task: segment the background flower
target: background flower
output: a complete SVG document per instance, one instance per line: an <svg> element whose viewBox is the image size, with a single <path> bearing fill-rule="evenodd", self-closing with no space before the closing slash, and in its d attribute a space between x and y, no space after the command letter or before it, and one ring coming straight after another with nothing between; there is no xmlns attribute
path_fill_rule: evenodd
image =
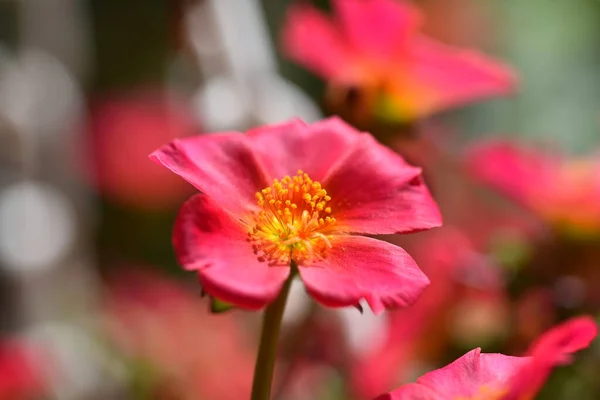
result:
<svg viewBox="0 0 600 400"><path fill-rule="evenodd" d="M47 366L48 362L41 357L39 351L34 346L23 341L9 339L5 339L0 345L0 399L5 400L27 400L42 397L49 393L42 362Z"/></svg>
<svg viewBox="0 0 600 400"><path fill-rule="evenodd" d="M515 88L515 79L510 69L471 50L456 49L438 42L420 33L422 14L408 2L391 0L375 0L366 2L358 0L333 0L335 15L331 18L309 5L300 4L290 10L283 34L283 49L289 57L327 80L330 85L330 98L334 101L341 96L353 96L360 106L352 111L367 117L374 116L385 120L407 122L449 108L480 100L487 97L507 94Z"/></svg>
<svg viewBox="0 0 600 400"><path fill-rule="evenodd" d="M103 305L104 323L110 345L118 356L130 367L129 378L132 391L157 399L199 400L208 398L221 399L236 399L249 396L254 356L253 343L242 334L243 324L232 315L211 316L208 303L187 287L172 279L141 271L116 274L105 292Z"/></svg>
<svg viewBox="0 0 600 400"><path fill-rule="evenodd" d="M416 384L408 384L388 395L383 395L377 399L419 399L476 398L497 399L504 400L535 396L549 375L552 368L568 361L571 354L587 347L597 335L598 329L593 319L584 317L567 322L544 334L532 348L530 357L512 357L499 354L482 354L479 349L475 349L444 368L430 372L418 379Z"/></svg>
<svg viewBox="0 0 600 400"><path fill-rule="evenodd" d="M180 96L174 93L170 93L164 88L141 88L123 93L116 92L111 94L100 96L92 103L87 128L87 148L85 160L92 173L92 180L100 191L108 198L126 206L145 209L167 209L175 205L190 193L190 188L170 174L147 161L147 154L167 141L197 133L199 129L188 107Z"/></svg>
<svg viewBox="0 0 600 400"><path fill-rule="evenodd" d="M547 222L569 234L580 235L596 235L600 227L600 173L600 164L594 155L584 158L569 158L563 155L512 142L497 142L478 143L470 149L466 162L473 176L523 204Z"/></svg>

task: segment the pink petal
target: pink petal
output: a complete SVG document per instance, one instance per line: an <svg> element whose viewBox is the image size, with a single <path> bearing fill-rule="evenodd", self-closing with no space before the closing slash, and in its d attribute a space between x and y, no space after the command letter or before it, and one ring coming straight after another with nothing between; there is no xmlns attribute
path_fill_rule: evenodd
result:
<svg viewBox="0 0 600 400"><path fill-rule="evenodd" d="M531 347L530 351L532 362L525 366L511 379L509 391L501 400L516 400L537 394L549 377L554 367L571 362L571 355L576 352L588 347L598 334L598 328L593 318L584 316L571 319L545 332Z"/></svg>
<svg viewBox="0 0 600 400"><path fill-rule="evenodd" d="M492 267L479 262L473 263L474 249L460 231L446 227L435 231L433 236L428 235L411 253L415 258L419 266L430 279L431 284L414 305L405 309L388 313L388 325L385 339L375 348L355 362L352 369L352 387L363 398L371 398L373 394L389 389L398 377L408 373L411 367L410 360L415 358L415 353L424 334L430 330L433 323L457 296L456 278L465 273L465 264L476 264L469 268L469 272L478 275ZM392 398L414 398L405 393L409 390L403 387L402 394ZM422 390L415 391L415 398L423 398Z"/></svg>
<svg viewBox="0 0 600 400"><path fill-rule="evenodd" d="M494 391L495 390L502 391L510 380L520 368L530 362L530 358L524 357L513 357L500 354L481 354L478 347L450 364L440 369L432 371L419 378L417 382L430 388L441 395L451 398L462 396L469 398L481 393L482 389Z"/></svg>
<svg viewBox="0 0 600 400"><path fill-rule="evenodd" d="M421 16L417 9L406 2L391 0L335 0L334 4L337 16L344 32L353 46L364 55L387 59L396 56L410 37L417 29L421 21Z"/></svg>
<svg viewBox="0 0 600 400"><path fill-rule="evenodd" d="M247 231L244 225L220 207L217 202L205 195L198 194L186 202L180 211L174 228L173 242L178 261L185 269L198 271L199 277L204 289L208 294L246 309L258 309L272 301L278 294L290 271L288 266L268 266L266 262L260 262L247 241Z"/></svg>
<svg viewBox="0 0 600 400"><path fill-rule="evenodd" d="M405 385L385 396L380 396L377 400L442 400L460 398L482 398L486 394L494 398L504 393L512 378L521 372L522 368L528 366L531 362L531 358L525 357L512 357L499 354L481 354L480 349L476 348L450 364L440 369L429 372L418 379L416 384Z"/></svg>
<svg viewBox="0 0 600 400"><path fill-rule="evenodd" d="M199 136L187 139L174 140L152 153L149 157L154 161L163 165L189 182L202 192L209 196L227 210L237 215L243 215L256 207L255 193L271 184L270 179L265 173L243 135L236 133L225 133Z"/></svg>
<svg viewBox="0 0 600 400"><path fill-rule="evenodd" d="M401 233L429 229L441 225L441 217L437 206L422 180L420 169L409 165L398 155L379 143L369 135L363 135L355 142L351 151L339 163L322 182L331 197L332 215L337 219L339 227L349 232L372 234L382 234Z"/></svg>
<svg viewBox="0 0 600 400"><path fill-rule="evenodd" d="M298 169L302 169L314 180L320 181L339 160L348 153L361 134L356 130L335 116L310 125L298 120L294 120L281 124L262 127L247 132L248 137L252 144L254 150L273 177L281 178L287 175L295 175Z"/></svg>
<svg viewBox="0 0 600 400"><path fill-rule="evenodd" d="M447 396L440 395L426 386L414 383L404 385L390 393L379 396L374 400L450 400Z"/></svg>
<svg viewBox="0 0 600 400"><path fill-rule="evenodd" d="M338 77L350 66L350 54L343 39L333 25L332 21L313 7L305 5L297 5L290 8L283 30L283 49L287 56L323 78L330 79Z"/></svg>
<svg viewBox="0 0 600 400"><path fill-rule="evenodd" d="M495 188L525 206L532 206L532 202L539 192L546 193L555 180L556 171L560 165L559 161L532 148L520 147L515 143L507 141L488 141L473 146L466 155L466 166L473 177Z"/></svg>
<svg viewBox="0 0 600 400"><path fill-rule="evenodd" d="M309 266L301 266L299 270L308 292L318 301L326 306L339 307L355 305L364 297L375 314L381 313L385 308L408 306L416 300L430 282L417 266L413 259L401 248L382 241L360 236L335 236L331 241L332 246L325 259Z"/></svg>
<svg viewBox="0 0 600 400"><path fill-rule="evenodd" d="M515 74L510 68L475 51L467 50L458 50L425 37L420 37L413 40L412 47L413 55L411 77L416 93L412 94L416 103L412 107L423 114L428 114L490 97L509 94L515 90L516 82Z"/></svg>
<svg viewBox="0 0 600 400"><path fill-rule="evenodd" d="M550 361L560 362L568 361L570 355L588 347L598 334L598 327L594 319L588 316L583 316L574 318L554 327L543 334L531 347L531 354L536 358L541 358Z"/></svg>

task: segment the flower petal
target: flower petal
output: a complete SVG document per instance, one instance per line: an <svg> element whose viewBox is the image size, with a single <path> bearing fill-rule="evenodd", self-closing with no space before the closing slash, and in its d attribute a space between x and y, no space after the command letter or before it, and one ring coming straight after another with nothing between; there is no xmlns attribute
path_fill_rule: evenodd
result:
<svg viewBox="0 0 600 400"><path fill-rule="evenodd" d="M305 5L295 5L289 10L283 32L283 44L284 52L292 59L323 78L330 79L339 77L351 64L350 54L344 41L330 19L313 7Z"/></svg>
<svg viewBox="0 0 600 400"><path fill-rule="evenodd" d="M336 219L341 229L349 232L371 234L386 234L410 232L433 228L441 225L441 216L438 208L421 178L421 170L406 163L403 158L377 142L369 135L363 134L356 140L352 149L339 163L322 182L331 197L332 214Z"/></svg>
<svg viewBox="0 0 600 400"><path fill-rule="evenodd" d="M476 179L493 187L514 200L527 207L531 207L534 198L540 193L548 193L556 180L557 172L560 166L560 160L533 148L520 147L515 143L507 141L487 141L473 145L466 154L466 165L469 172Z"/></svg>
<svg viewBox="0 0 600 400"><path fill-rule="evenodd" d="M360 236L334 236L331 242L332 247L328 252L325 259L309 266L300 266L299 271L308 291L314 298L325 306L336 307L355 305L364 297L375 314L379 314L386 308L408 306L416 300L430 282L406 251L401 248L382 241Z"/></svg>
<svg viewBox="0 0 600 400"><path fill-rule="evenodd" d="M563 323L552 328L544 333L531 347L531 354L537 359L544 360L552 364L561 363L570 360L570 355L588 347L598 334L598 326L592 317L586 316L581 316L570 319Z"/></svg>
<svg viewBox="0 0 600 400"><path fill-rule="evenodd" d="M535 396L540 390L548 379L554 367L567 364L572 361L571 355L589 346L598 333L598 328L593 318L585 316L573 318L559 325L552 328L539 337L530 348L532 362L525 366L511 380L509 393L505 396L506 400Z"/></svg>
<svg viewBox="0 0 600 400"><path fill-rule="evenodd" d="M387 394L381 395L374 400L448 400L448 397L440 395L426 386L414 383L404 385L397 389Z"/></svg>
<svg viewBox="0 0 600 400"><path fill-rule="evenodd" d="M492 398L501 398L510 388L511 378L521 373L522 369L531 363L531 357L513 357L500 354L481 354L481 349L477 348L469 352L445 367L427 373L418 379L416 383L405 385L387 395L380 396L379 400L426 400Z"/></svg>
<svg viewBox="0 0 600 400"><path fill-rule="evenodd" d="M399 49L417 29L421 22L421 16L417 9L406 2L391 0L373 0L369 1L359 0L336 0L334 3L337 17L339 17L341 27L352 45L364 55L390 59L398 54Z"/></svg>
<svg viewBox="0 0 600 400"><path fill-rule="evenodd" d="M238 215L242 215L256 207L255 193L271 184L270 179L265 173L244 136L238 133L223 133L199 136L191 138L172 141L154 152L149 157L154 161L163 165L186 180L218 203L228 211Z"/></svg>
<svg viewBox="0 0 600 400"><path fill-rule="evenodd" d="M475 51L465 50L457 50L451 47L422 36L414 39L412 43L412 68L411 79L415 87L414 100L421 104L413 104L412 108L425 115L492 96L505 95L513 92L516 86L516 78L514 73L510 68ZM400 86L398 90L406 92L408 88Z"/></svg>
<svg viewBox="0 0 600 400"><path fill-rule="evenodd" d="M246 309L259 309L274 299L278 294L290 271L290 267L269 267L266 262L260 262L247 241L247 232L242 224L219 206L215 201L203 194L197 194L184 204L178 216L174 229L173 242L178 261L185 269L197 271L204 290L212 296Z"/></svg>
<svg viewBox="0 0 600 400"><path fill-rule="evenodd" d="M469 352L445 367L429 372L418 379L417 383L428 387L441 395L451 398L462 396L468 398L483 394L482 391L488 391L492 394L501 394L506 388L508 381L518 372L521 367L530 362L530 357L513 357L500 354L482 354L478 348Z"/></svg>
<svg viewBox="0 0 600 400"><path fill-rule="evenodd" d="M276 178L281 178L287 175L295 175L298 169L302 169L314 180L321 181L332 167L350 151L353 145L359 137L360 133L337 117L333 117L308 125L298 119L283 124L267 126L248 131L247 135L256 153L261 159L261 163L265 165L271 175Z"/></svg>

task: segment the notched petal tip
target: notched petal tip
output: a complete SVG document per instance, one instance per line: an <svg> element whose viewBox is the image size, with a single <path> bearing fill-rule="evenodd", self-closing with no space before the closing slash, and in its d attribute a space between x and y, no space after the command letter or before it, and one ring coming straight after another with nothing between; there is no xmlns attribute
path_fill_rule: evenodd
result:
<svg viewBox="0 0 600 400"><path fill-rule="evenodd" d="M312 268L300 268L300 274L309 294L320 303L329 307L355 307L364 298L375 315L381 314L385 309L406 307L414 303L429 283L429 279L416 265L413 259L401 248L379 240L358 236L340 236L333 239L332 246L325 259L318 262Z"/></svg>
<svg viewBox="0 0 600 400"><path fill-rule="evenodd" d="M382 314L386 309L386 307L382 300L375 296L372 296L368 295L364 297L372 311L374 315L378 316ZM394 307L389 307L392 308Z"/></svg>
<svg viewBox="0 0 600 400"><path fill-rule="evenodd" d="M148 156L149 159L157 164L165 167L176 173L178 173L168 166L172 163L167 160L171 157L178 158L179 156L179 152L177 148L178 143L178 139L173 140L173 141L166 143L152 152Z"/></svg>
<svg viewBox="0 0 600 400"><path fill-rule="evenodd" d="M359 303L358 303L353 306L353 307L357 309L361 315L362 313L363 315L364 311L363 306Z"/></svg>
<svg viewBox="0 0 600 400"><path fill-rule="evenodd" d="M256 207L255 198L256 191L269 185L269 178L262 164L258 159L249 142L247 137L237 132L222 132L208 135L202 135L171 141L151 154L150 159L160 164L185 180L202 192L214 199L224 208L238 215L243 215L252 210Z"/></svg>

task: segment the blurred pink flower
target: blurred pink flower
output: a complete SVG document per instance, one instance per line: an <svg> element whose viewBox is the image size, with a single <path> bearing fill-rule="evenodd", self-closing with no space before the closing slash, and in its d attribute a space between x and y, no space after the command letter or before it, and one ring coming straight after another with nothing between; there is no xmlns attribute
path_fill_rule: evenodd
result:
<svg viewBox="0 0 600 400"><path fill-rule="evenodd" d="M497 189L534 212L548 222L569 233L582 234L600 234L600 158L578 159L569 159L563 156L505 141L490 141L473 146L467 156L467 165L473 176Z"/></svg>
<svg viewBox="0 0 600 400"><path fill-rule="evenodd" d="M211 295L244 308L259 309L274 299L291 272L290 263L295 263L308 292L323 305L334 307L355 305L364 297L376 314L387 307L406 306L414 302L428 284L428 280L403 248L353 233L370 234L405 233L432 228L441 225L439 210L421 179L421 169L410 166L399 156L375 141L370 135L359 132L335 117L310 125L297 120L283 124L257 128L244 135L237 133L221 133L172 142L153 153L151 158L183 177L201 191L184 205L176 222L173 240L179 261L187 270L197 270L204 289Z"/></svg>
<svg viewBox="0 0 600 400"><path fill-rule="evenodd" d="M375 395L389 389L401 376L405 376L414 360L423 358L421 346L437 347L449 340L447 315L460 300L466 300L475 297L478 305L487 304L489 298L495 298L502 295L504 289L502 276L494 267L485 262L472 246L470 242L458 229L445 227L434 233L416 247L414 252L415 258L432 283L412 307L394 312L388 314L388 325L384 340L370 352L355 360L352 366L352 390L358 398L371 398ZM502 323L501 315L496 313L497 322ZM464 290L468 287L477 289Z"/></svg>
<svg viewBox="0 0 600 400"><path fill-rule="evenodd" d="M208 304L197 295L175 282L162 277L140 272L117 275L108 287L105 297L104 307L106 328L119 353L133 360L146 362L151 366L155 379L155 399L165 392L178 399L193 400L212 399L235 400L249 397L252 377L254 354L251 344L244 341L247 336L233 315L214 315L210 313Z"/></svg>
<svg viewBox="0 0 600 400"><path fill-rule="evenodd" d="M4 340L0 345L0 400L27 400L37 398L45 394L47 390L45 381L41 367L37 362L35 351L25 344L17 341Z"/></svg>
<svg viewBox="0 0 600 400"><path fill-rule="evenodd" d="M409 121L447 109L493 96L508 94L514 90L516 82L513 72L507 67L482 55L476 51L453 48L421 34L421 12L406 1L384 0L332 0L335 12L332 19L307 4L298 4L290 9L283 33L284 50L290 58L329 81L334 88L358 89L362 95L370 98L370 112L392 120Z"/></svg>
<svg viewBox="0 0 600 400"><path fill-rule="evenodd" d="M114 94L98 99L92 103L88 123L88 145L93 165L93 172L95 183L100 191L112 200L128 206L141 208L160 209L174 206L191 193L192 188L162 169L147 160L147 154L159 146L173 139L188 136L197 131L191 112L182 101L171 94L159 89L148 89L127 93Z"/></svg>
<svg viewBox="0 0 600 400"><path fill-rule="evenodd" d="M554 367L570 362L572 354L589 346L597 335L598 327L591 317L578 317L570 320L546 332L531 348L530 355L526 357L513 357L500 354L482 354L479 348L471 351L447 366L428 373L419 378L416 383L407 384L388 394L380 396L377 400L447 400L451 399L490 400L504 400L533 399L546 381Z"/></svg>

